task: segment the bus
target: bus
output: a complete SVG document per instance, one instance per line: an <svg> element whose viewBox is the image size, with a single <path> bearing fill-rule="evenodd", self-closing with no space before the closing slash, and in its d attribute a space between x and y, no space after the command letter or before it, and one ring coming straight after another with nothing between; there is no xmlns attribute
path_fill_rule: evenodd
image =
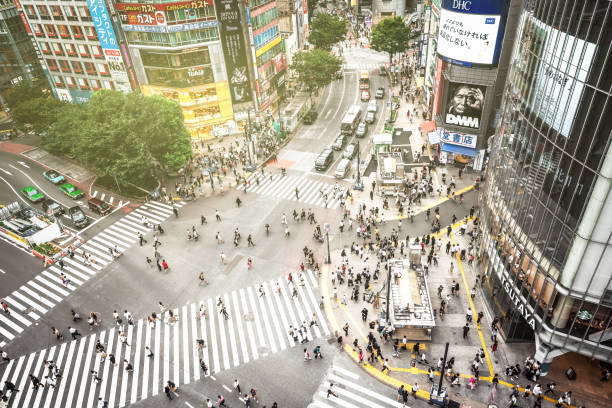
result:
<svg viewBox="0 0 612 408"><path fill-rule="evenodd" d="M369 72L366 70L360 72L359 85L359 89L364 90L369 90L370 88Z"/></svg>
<svg viewBox="0 0 612 408"><path fill-rule="evenodd" d="M356 128L359 122L361 115L361 105L352 105L342 119L341 126L341 134L352 134Z"/></svg>

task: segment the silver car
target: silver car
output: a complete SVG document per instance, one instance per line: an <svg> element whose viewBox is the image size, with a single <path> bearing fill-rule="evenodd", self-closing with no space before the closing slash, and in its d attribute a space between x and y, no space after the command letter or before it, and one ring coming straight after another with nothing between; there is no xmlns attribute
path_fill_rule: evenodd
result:
<svg viewBox="0 0 612 408"><path fill-rule="evenodd" d="M365 118L365 122L370 124L374 123L375 119L375 112L371 111L368 111Z"/></svg>
<svg viewBox="0 0 612 408"><path fill-rule="evenodd" d="M364 122L360 122L357 128L356 132L356 136L360 138L365 136L367 133L368 128L366 123Z"/></svg>
<svg viewBox="0 0 612 408"><path fill-rule="evenodd" d="M348 159L352 159L355 156L356 152L356 143L350 143L346 148L343 153L343 157Z"/></svg>

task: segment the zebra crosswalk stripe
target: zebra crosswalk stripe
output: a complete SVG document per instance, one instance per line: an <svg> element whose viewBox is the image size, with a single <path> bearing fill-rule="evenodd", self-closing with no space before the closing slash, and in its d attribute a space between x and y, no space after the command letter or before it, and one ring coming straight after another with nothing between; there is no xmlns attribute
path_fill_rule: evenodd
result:
<svg viewBox="0 0 612 408"><path fill-rule="evenodd" d="M297 346L288 334L289 326L299 327L309 314L321 315L309 278L305 273L304 286L299 286L295 297L289 297L289 285L282 279L262 282L266 294L261 297L256 295L259 284L225 293L220 296L229 314L227 321L215 306L216 298L202 300L209 310L208 317L196 318L200 303L191 303L173 309L179 320L172 324L167 321L169 313L165 312L152 328L145 319L138 319L134 325L120 326L97 332L19 357L5 366L0 366L0 378L10 379L25 391L14 395L11 406L30 407L94 407L99 396L118 408L156 394L169 379L178 384L188 384L201 376L199 358L203 359L210 369L208 375L232 368L259 358L262 350L266 355ZM26 385L31 388L28 377L30 373L43 378L46 370L41 364L48 359L57 359L56 363L63 373L63 378L57 381L57 386L27 391ZM114 354L117 366L110 363L110 356L103 361L95 349L96 339L105 344L107 354ZM307 327L308 339L322 338L325 330L321 323L321 328ZM199 338L205 339L208 347L200 351L195 348L195 340ZM94 382L90 373L94 369L102 379L99 384ZM123 345L119 338L121 330L125 332L128 345ZM126 372L124 360L132 364L133 372ZM153 358L146 357L145 346L151 347ZM281 289L280 295L274 290L277 281Z"/></svg>
<svg viewBox="0 0 612 408"><path fill-rule="evenodd" d="M117 247L122 253L136 242L138 232L146 233L150 230L142 224L139 218L131 213L124 216L87 241L76 250L74 256L63 258L64 266L61 270L57 263L48 267L23 285L5 297L11 311L10 315L5 313L0 319L0 346L4 347L9 342L13 340L37 320L107 265L113 260L108 251L110 247ZM136 212L158 222L165 220L172 214L172 207L162 203L150 202L138 208ZM64 273L71 282L67 285L61 284L60 274ZM92 262L86 262L81 251L86 251L91 257ZM185 202L179 202L175 204L177 208L184 206Z"/></svg>

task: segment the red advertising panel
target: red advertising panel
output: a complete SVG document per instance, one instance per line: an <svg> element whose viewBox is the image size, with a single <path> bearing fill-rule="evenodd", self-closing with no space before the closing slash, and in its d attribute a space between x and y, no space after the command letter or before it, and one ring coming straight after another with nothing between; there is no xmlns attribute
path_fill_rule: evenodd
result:
<svg viewBox="0 0 612 408"><path fill-rule="evenodd" d="M149 13L153 14L157 11L167 11L202 8L213 5L213 0L195 0L193 1L187 1L171 3L155 4L127 3L115 3L115 9L128 12L145 13Z"/></svg>

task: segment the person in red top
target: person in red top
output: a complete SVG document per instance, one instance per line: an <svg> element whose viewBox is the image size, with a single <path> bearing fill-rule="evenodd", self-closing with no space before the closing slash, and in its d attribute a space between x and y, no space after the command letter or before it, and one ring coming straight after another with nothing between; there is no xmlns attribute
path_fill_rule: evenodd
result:
<svg viewBox="0 0 612 408"><path fill-rule="evenodd" d="M5 313L10 315L10 313L9 308L7 304L3 299L0 303L0 304L2 308Z"/></svg>
<svg viewBox="0 0 612 408"><path fill-rule="evenodd" d="M164 260L166 259L162 260L162 267L164 271L165 272L167 273L170 268L169 269L168 263Z"/></svg>

